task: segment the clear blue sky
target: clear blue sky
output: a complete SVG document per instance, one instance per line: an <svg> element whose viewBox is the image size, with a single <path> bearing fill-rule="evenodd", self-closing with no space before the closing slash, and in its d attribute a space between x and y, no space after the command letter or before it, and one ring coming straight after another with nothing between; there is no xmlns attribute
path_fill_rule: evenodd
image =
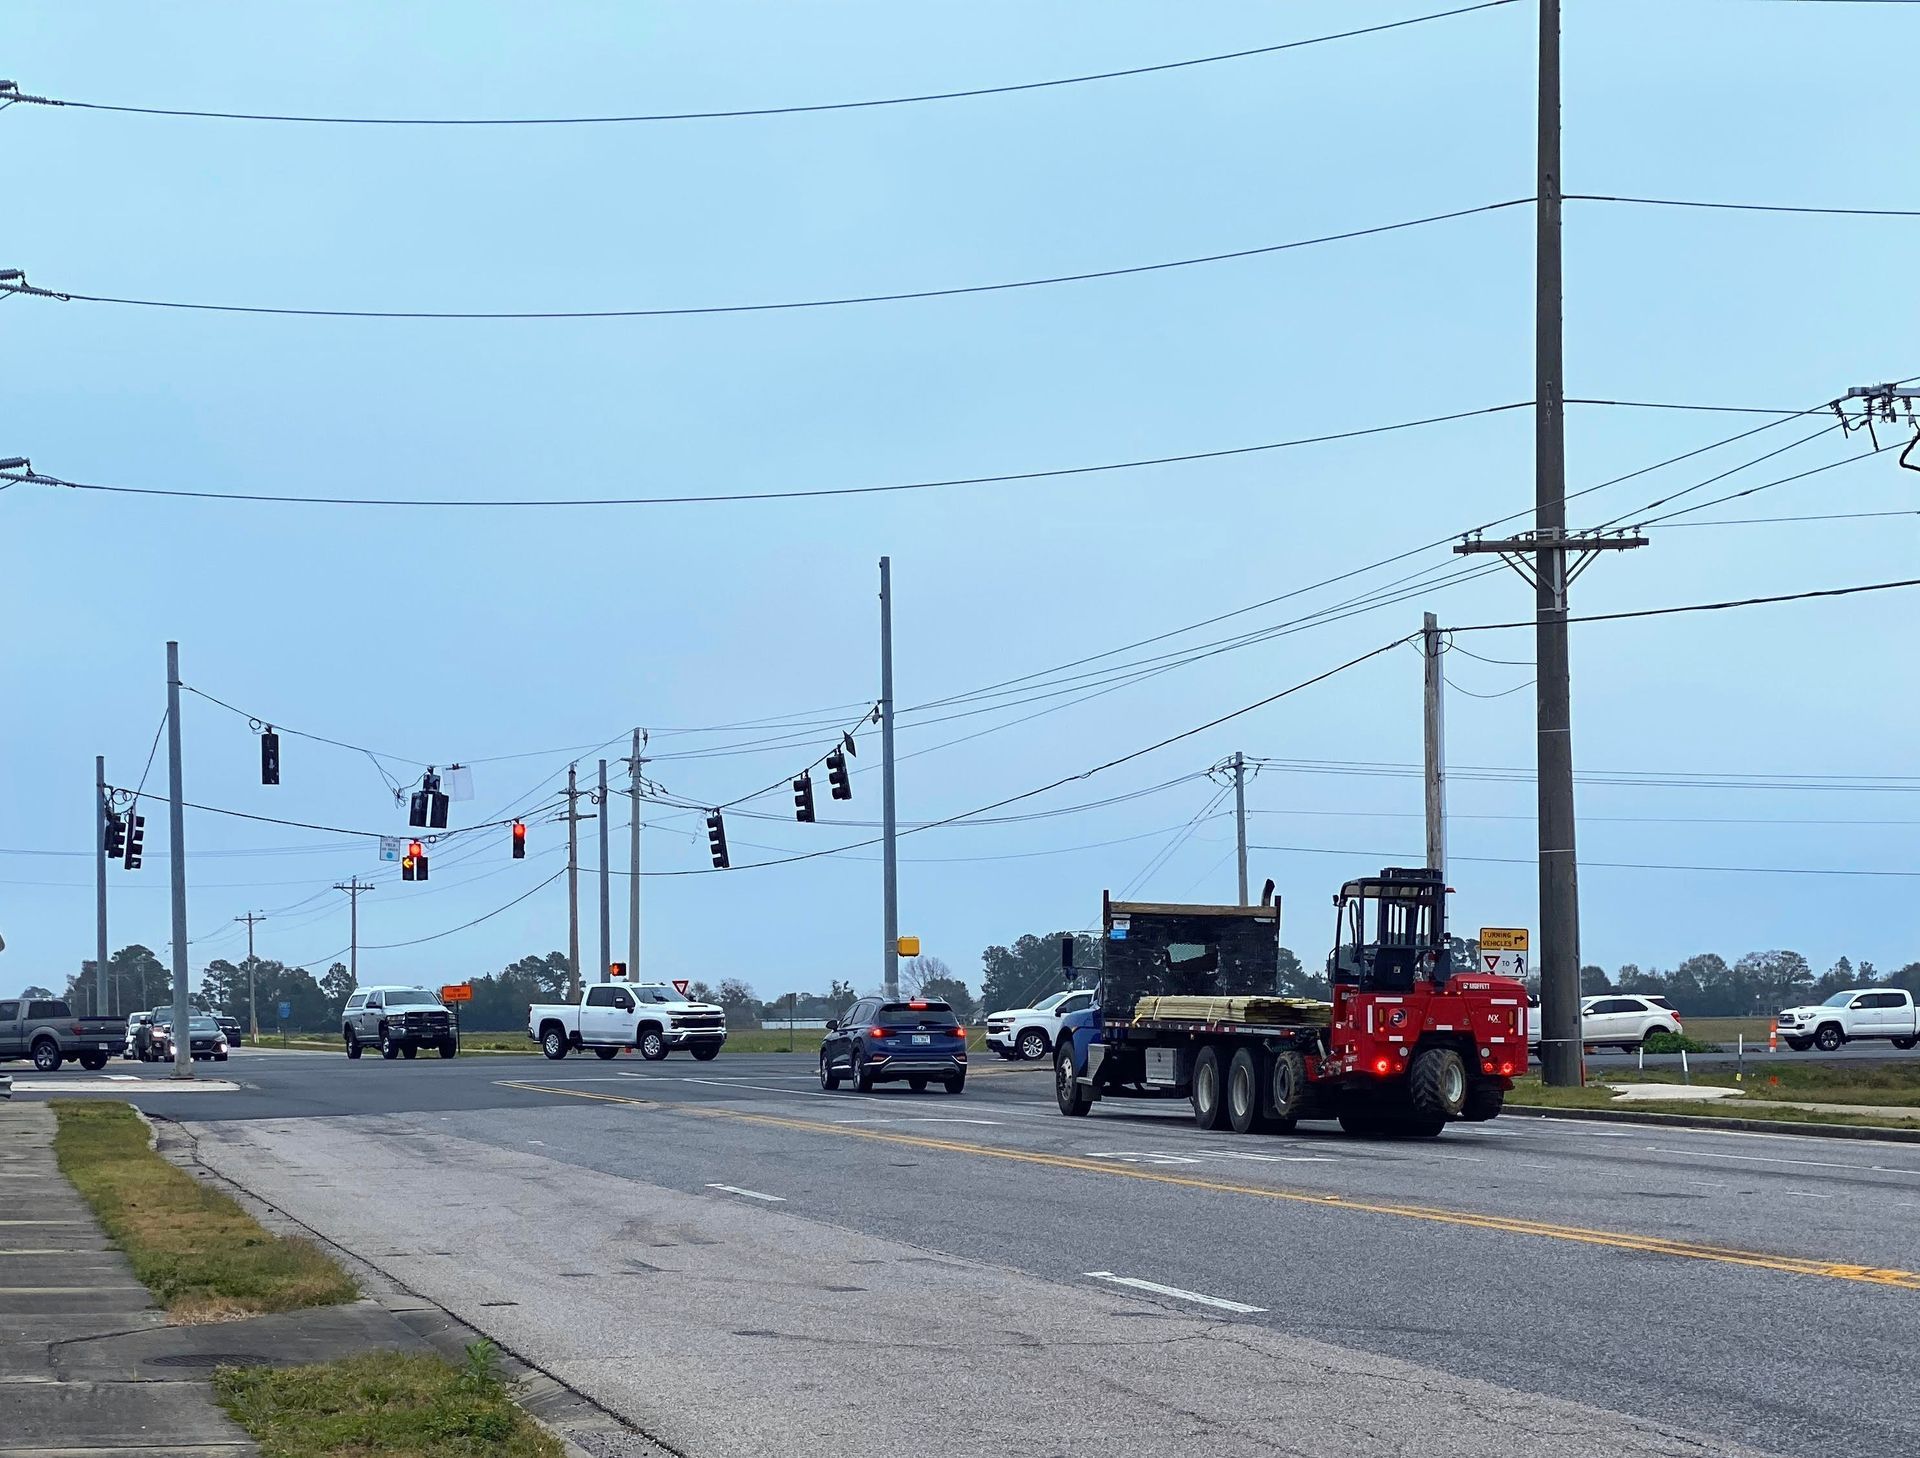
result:
<svg viewBox="0 0 1920 1458"><path fill-rule="evenodd" d="M59 980L92 950L91 767L137 780L163 706L164 640L181 640L186 681L274 722L434 763L591 745L645 725L663 756L755 737L665 732L855 704L877 695L876 558L895 561L898 702L915 707L1233 610L1530 504L1530 418L1520 411L1372 439L1112 474L815 501L500 513L225 504L15 488L0 498L8 634L0 987ZM0 116L8 169L5 265L70 291L327 308L580 308L748 302L989 282L1229 251L1530 195L1533 7L1518 5L1293 52L1040 92L842 113L630 126L474 130L274 126L15 106ZM1046 289L786 313L576 322L402 322L235 317L14 298L0 306L7 402L0 449L72 480L224 491L468 497L719 493L971 476L1217 449L1521 401L1531 397L1531 214L1520 208L1322 248ZM31 92L142 105L395 115L573 114L783 105L1015 82L1234 50L1421 13L1418 3L1246 5L202 4L184 9L25 2L11 8L3 70ZM1908 127L1919 13L1727 0L1571 0L1566 27L1566 189L1739 201L1913 207ZM1920 368L1908 280L1916 222L1692 212L1570 204L1566 354L1572 395L1795 408ZM1592 770L1918 776L1912 599L1883 596L1575 629L1576 759ZM1168 672L1081 704L1056 698L936 724L946 709L902 716L901 817L930 820L1034 787L1211 718L1418 627L1526 617L1527 590L1496 574ZM244 953L243 910L266 909L259 952L321 969L348 938L339 878L370 873L362 940L401 943L477 918L553 873L563 827L537 820L522 864L501 831L446 847L427 887L400 886L361 841L195 813L188 816L192 965ZM1215 794L1203 779L1095 811L903 840L901 926L970 979L984 945L1092 920ZM1917 958L1910 879L1593 868L1584 871L1584 959L1612 966L1782 946L1892 966ZM872 850L792 866L646 881L646 973L749 980L764 994L879 978L880 872ZM1910 792L1585 786L1581 849L1592 861L1920 870ZM1597 612L1912 576L1912 519L1677 530L1581 579L1578 609ZM1258 713L1018 808L1080 805L1202 770L1225 754L1411 764L1420 755L1419 662L1403 649ZM1257 854L1287 901L1285 941L1317 961L1338 880L1420 852L1418 780L1265 770L1249 797ZM184 717L188 799L293 820L397 831L404 820L365 757L289 737L282 786L262 788L246 722L191 697ZM1454 852L1523 862L1455 862L1461 923L1535 924L1530 785L1457 782ZM451 980L566 944L563 883L466 932L362 957L362 979ZM1758 423L1740 417L1573 407L1569 482L1585 486ZM1920 480L1883 457L1698 516L1912 508ZM821 799L823 824L729 822L736 863L849 842L878 814L877 735L863 737L852 806ZM1530 766L1532 695L1449 699L1450 757L1461 765ZM651 772L680 797L718 803L790 774L832 738L795 749L658 762ZM168 942L164 803L149 799L149 865L112 874L112 944ZM1204 818L1135 889L1168 900L1232 895L1231 821ZM1574 523L1599 522L1783 443L1792 427L1586 499ZM556 784L566 752L480 765L469 819ZM1439 551L1161 645L1275 623L1451 559ZM698 817L658 811L645 845L650 870L706 865ZM1858 450L1827 437L1728 483L1728 489ZM1531 672L1454 656L1459 688L1497 694ZM1531 658L1524 631L1460 640L1490 657ZM583 959L598 958L589 877Z"/></svg>

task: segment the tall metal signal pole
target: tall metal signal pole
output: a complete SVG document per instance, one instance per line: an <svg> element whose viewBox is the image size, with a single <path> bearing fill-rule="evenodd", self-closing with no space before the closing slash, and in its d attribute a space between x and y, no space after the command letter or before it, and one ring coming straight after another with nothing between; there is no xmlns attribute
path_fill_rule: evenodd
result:
<svg viewBox="0 0 1920 1458"><path fill-rule="evenodd" d="M177 641L167 642L168 699L167 720L168 731L171 919L172 943L174 1078L192 1079L190 1011L188 991L188 936L187 932L180 698L179 656Z"/></svg>
<svg viewBox="0 0 1920 1458"><path fill-rule="evenodd" d="M97 875L96 918L96 970L95 1013L99 1016L111 1016L111 987L108 969L107 869L106 832L109 807L104 772L104 756L96 756L96 871Z"/></svg>
<svg viewBox="0 0 1920 1458"><path fill-rule="evenodd" d="M356 874L347 884L334 883L334 889L347 893L350 899L350 961L349 965L350 979L358 986L357 959L357 904L358 896L377 889L373 884L360 882ZM257 1020L254 1031L257 1038Z"/></svg>
<svg viewBox="0 0 1920 1458"><path fill-rule="evenodd" d="M635 983L641 980L640 961L640 909L642 829L641 796L643 783L642 764L643 732L637 728L633 732L631 755L628 760L631 806L629 884L629 979Z"/></svg>
<svg viewBox="0 0 1920 1458"><path fill-rule="evenodd" d="M1646 545L1644 538L1566 531L1564 410L1560 40L1560 0L1539 0L1537 135L1535 399L1536 518L1534 531L1501 541L1472 540L1456 547L1456 552L1500 554L1536 589L1538 874L1541 939L1542 1064L1545 1083L1568 1087L1580 1083L1579 934L1573 767L1571 746L1567 589L1599 552Z"/></svg>
<svg viewBox="0 0 1920 1458"><path fill-rule="evenodd" d="M246 922L248 938L247 975L249 1018L249 1037L257 1044L260 1035L257 1014L254 938L255 923L266 919L264 914L250 912L232 919L236 922ZM353 942L357 945L357 920L355 921Z"/></svg>
<svg viewBox="0 0 1920 1458"><path fill-rule="evenodd" d="M884 990L889 1001L899 999L895 771L894 748L890 558L880 558L881 662L881 713L883 772L883 852Z"/></svg>

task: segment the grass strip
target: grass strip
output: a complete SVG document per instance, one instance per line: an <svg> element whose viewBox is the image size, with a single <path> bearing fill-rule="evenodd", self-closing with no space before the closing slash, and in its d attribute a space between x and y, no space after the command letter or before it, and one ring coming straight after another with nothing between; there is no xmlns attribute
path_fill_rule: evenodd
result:
<svg viewBox="0 0 1920 1458"><path fill-rule="evenodd" d="M258 1442L263 1458L517 1458L562 1458L563 1447L515 1406L505 1384L495 1374L492 1348L484 1341L469 1348L467 1363L458 1368L436 1355L376 1352L327 1363L289 1368L219 1368L212 1377L215 1394L229 1415Z"/></svg>
<svg viewBox="0 0 1920 1458"><path fill-rule="evenodd" d="M270 1234L228 1196L207 1187L148 1148L148 1129L126 1103L55 1099L52 1104L58 1123L54 1147L60 1170L88 1202L111 1238L127 1254L135 1273L176 1321L210 1321L350 1301L358 1294L351 1280L311 1242Z"/></svg>

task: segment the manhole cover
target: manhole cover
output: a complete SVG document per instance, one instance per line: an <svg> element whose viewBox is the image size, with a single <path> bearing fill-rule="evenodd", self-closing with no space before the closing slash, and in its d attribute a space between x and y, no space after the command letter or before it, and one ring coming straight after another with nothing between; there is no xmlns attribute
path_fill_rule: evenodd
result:
<svg viewBox="0 0 1920 1458"><path fill-rule="evenodd" d="M147 1359L143 1365L164 1368L212 1368L220 1366L245 1366L278 1365L273 1357L258 1354L218 1353L181 1353Z"/></svg>

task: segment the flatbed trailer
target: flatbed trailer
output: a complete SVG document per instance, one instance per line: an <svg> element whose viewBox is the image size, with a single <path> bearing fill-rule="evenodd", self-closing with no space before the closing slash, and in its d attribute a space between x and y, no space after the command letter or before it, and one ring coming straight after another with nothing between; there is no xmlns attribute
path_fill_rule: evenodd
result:
<svg viewBox="0 0 1920 1458"><path fill-rule="evenodd" d="M1199 1128L1245 1132L1290 1130L1300 1119L1337 1119L1349 1134L1434 1137L1450 1122L1493 1119L1526 1060L1528 1007L1520 983L1464 972L1454 975L1445 948L1443 884L1436 872L1393 869L1347 884L1335 899L1343 937L1332 958L1333 998L1324 1019L1289 1021L1137 1015L1141 994L1273 998L1278 942L1279 906L1215 907L1107 903L1108 956L1095 1008L1067 1019L1055 1055L1056 1098L1063 1115L1082 1117L1101 1099L1188 1099Z"/></svg>

